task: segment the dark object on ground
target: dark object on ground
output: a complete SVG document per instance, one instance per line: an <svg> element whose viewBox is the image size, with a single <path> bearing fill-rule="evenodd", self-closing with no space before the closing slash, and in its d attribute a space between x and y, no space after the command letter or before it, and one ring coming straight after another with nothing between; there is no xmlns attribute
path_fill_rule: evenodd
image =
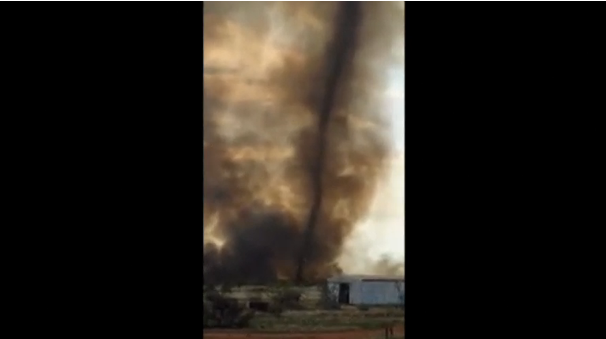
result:
<svg viewBox="0 0 606 339"><path fill-rule="evenodd" d="M269 302L258 300L250 300L249 302L249 306L247 306L251 309L262 312L268 312L270 307L268 306L270 306Z"/></svg>

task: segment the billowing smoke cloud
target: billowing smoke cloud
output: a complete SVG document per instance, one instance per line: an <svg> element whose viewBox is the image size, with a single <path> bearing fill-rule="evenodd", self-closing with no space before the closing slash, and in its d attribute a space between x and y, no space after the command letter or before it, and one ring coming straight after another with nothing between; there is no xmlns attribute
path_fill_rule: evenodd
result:
<svg viewBox="0 0 606 339"><path fill-rule="evenodd" d="M384 90L385 65L391 63L393 39L403 39L403 14L397 3L382 2L214 2L204 4L204 269L206 282L265 283L281 278L311 280L322 278L339 270L336 264L346 239L369 210L378 182L386 172L391 156L387 134L388 122L378 103Z"/></svg>

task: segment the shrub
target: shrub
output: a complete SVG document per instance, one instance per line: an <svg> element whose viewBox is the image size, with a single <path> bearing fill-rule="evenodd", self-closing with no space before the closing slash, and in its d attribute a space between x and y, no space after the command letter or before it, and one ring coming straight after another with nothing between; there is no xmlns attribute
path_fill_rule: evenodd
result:
<svg viewBox="0 0 606 339"><path fill-rule="evenodd" d="M248 307L251 309L258 311L265 312L269 312L269 305L270 303L261 299L261 298L254 297L249 299L248 303Z"/></svg>
<svg viewBox="0 0 606 339"><path fill-rule="evenodd" d="M284 309L302 309L300 302L302 294L301 292L295 289L291 288L287 288L279 291L273 298L272 303L277 305Z"/></svg>
<svg viewBox="0 0 606 339"><path fill-rule="evenodd" d="M268 311L271 314L277 317L280 317L284 310L283 306L281 304L274 302L273 302L269 304Z"/></svg>
<svg viewBox="0 0 606 339"><path fill-rule="evenodd" d="M223 284L221 287L221 293L225 294L228 293L232 292L232 286L228 284Z"/></svg>
<svg viewBox="0 0 606 339"><path fill-rule="evenodd" d="M339 303L337 297L330 293L330 292L327 285L325 284L322 285L321 295L320 299L318 303L318 307L321 309L328 310L337 310L341 309L341 305Z"/></svg>
<svg viewBox="0 0 606 339"><path fill-rule="evenodd" d="M240 305L236 299L232 298L226 297L218 291L213 289L214 290L207 290L205 293L203 305L204 309L203 318L203 324L204 328L243 328L248 326L250 321L254 316L254 311L246 309L244 306Z"/></svg>

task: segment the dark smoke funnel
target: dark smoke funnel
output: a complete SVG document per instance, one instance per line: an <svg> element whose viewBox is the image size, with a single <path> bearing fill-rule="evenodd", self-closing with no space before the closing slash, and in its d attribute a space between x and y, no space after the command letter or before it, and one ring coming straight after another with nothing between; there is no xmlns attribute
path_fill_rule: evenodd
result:
<svg viewBox="0 0 606 339"><path fill-rule="evenodd" d="M394 13L391 3L303 2L216 2L204 4L204 230L205 234L204 263L205 280L210 283L266 283L282 278L308 281L323 278L338 271L336 264L344 242L369 208L377 182L384 173L390 157L389 142L385 137L386 123L377 103L383 87L382 77L394 34L403 23Z"/></svg>
<svg viewBox="0 0 606 339"><path fill-rule="evenodd" d="M328 124L335 105L340 86L346 79L348 68L350 68L353 55L356 49L357 38L356 34L360 20L360 2L342 2L338 4L334 36L328 48L326 55L326 68L324 72L325 85L320 87L326 92L320 98L317 109L318 123L316 154L310 161L310 180L313 188L310 215L305 228L303 246L297 262L296 281L301 282L303 278L303 272L306 260L313 249L313 237L322 204L324 184L322 176L324 170L325 156L325 150L330 147L327 143Z"/></svg>

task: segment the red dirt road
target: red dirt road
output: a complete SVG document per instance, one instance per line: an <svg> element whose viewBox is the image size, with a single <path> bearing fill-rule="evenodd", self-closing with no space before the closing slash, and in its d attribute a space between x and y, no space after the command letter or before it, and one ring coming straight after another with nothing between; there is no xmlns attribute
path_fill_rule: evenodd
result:
<svg viewBox="0 0 606 339"><path fill-rule="evenodd" d="M206 330L203 337L206 339L288 339L375 339L384 338L385 329L379 330L354 330L338 332L319 332L297 333L269 333L247 332L243 330L207 331ZM394 327L393 337L404 337L404 326Z"/></svg>

